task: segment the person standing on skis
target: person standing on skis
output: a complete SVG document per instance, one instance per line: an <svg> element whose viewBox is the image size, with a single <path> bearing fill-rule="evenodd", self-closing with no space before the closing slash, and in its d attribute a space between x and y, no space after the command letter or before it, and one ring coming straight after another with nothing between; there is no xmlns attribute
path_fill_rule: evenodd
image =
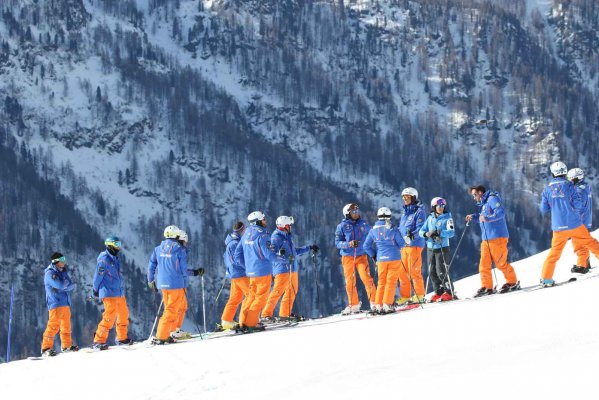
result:
<svg viewBox="0 0 599 400"><path fill-rule="evenodd" d="M282 295L283 297L279 310L279 319L282 321L292 321L301 320L302 317L291 314L293 307L294 301L297 295L299 286L298 267L299 265L297 257L310 251L318 252L319 248L316 244L296 247L293 241L291 228L294 223L294 218L290 216L279 216L276 221L276 229L271 236L271 243L273 247L273 251L281 256L283 260L272 263L272 273L274 277L274 284L262 313L262 318L263 322L272 322L273 311Z"/></svg>
<svg viewBox="0 0 599 400"><path fill-rule="evenodd" d="M79 350L78 346L74 345L71 336L71 328L70 293L75 287L68 273L65 257L60 252L54 252L51 257L51 264L45 269L44 276L44 283L46 295L46 299L49 315L47 326L44 332L41 348L42 357L51 357L57 354L53 348L55 335L60 331L61 346L62 352L77 351Z"/></svg>
<svg viewBox="0 0 599 400"><path fill-rule="evenodd" d="M181 330L188 305L186 295L188 276L201 276L205 273L203 268L193 269L188 269L188 261L187 248L188 236L186 232L173 225L166 227L163 233L165 240L158 246L153 251L148 264L147 279L149 287L154 291L160 290L163 298L164 310L158 324L154 343L161 345L167 343L172 343L178 339L190 338L190 334Z"/></svg>
<svg viewBox="0 0 599 400"><path fill-rule="evenodd" d="M94 338L93 346L94 350L104 350L108 349L107 341L109 332L116 323L116 345L129 345L134 342L128 337L129 315L128 308L124 294L124 286L121 271L121 264L118 256L122 245L121 241L117 236L111 235L104 240L106 250L99 254L93 280L93 297L102 301L104 308L102 319L98 325Z"/></svg>
<svg viewBox="0 0 599 400"><path fill-rule="evenodd" d="M430 299L430 302L445 301L453 300L455 296L452 284L448 276L448 266L446 261L449 256L449 239L455 236L454 223L451 214L446 208L447 203L445 199L440 197L436 197L431 200L431 212L428 216L425 222L419 231L419 236L426 240L427 250L427 263L429 267L429 276L432 282L434 292Z"/></svg>
<svg viewBox="0 0 599 400"><path fill-rule="evenodd" d="M377 216L378 220L368 234L364 243L364 250L376 263L378 271L378 283L376 293L374 312L383 314L394 312L394 308L393 304L399 275L402 269L401 256L401 249L405 244L404 240L398 228L391 224L391 212L389 208L385 207L381 207L377 212Z"/></svg>
<svg viewBox="0 0 599 400"><path fill-rule="evenodd" d="M502 199L499 193L495 191L487 190L482 184L469 187L469 192L478 207L478 213L466 215L466 222L475 221L481 226L482 239L480 249L481 253L479 265L479 270L482 286L473 297L477 297L494 294L495 290L493 283L492 270L493 263L504 275L506 282L498 292L503 293L520 289L520 284L513 268L508 261L508 247L509 235L505 215L505 211Z"/></svg>
<svg viewBox="0 0 599 400"><path fill-rule="evenodd" d="M260 211L254 211L248 215L248 221L250 225L245 231L238 246L235 251L234 259L237 264L245 265L246 269L246 273L249 278L249 295L246 300L248 303L248 310L244 325L240 326L241 333L249 333L264 330L264 326L259 323L260 313L264 307L267 301L272 281L272 268L271 263L284 261L282 257L277 256L273 249L271 242L270 233L267 229L267 223L266 216Z"/></svg>
<svg viewBox="0 0 599 400"><path fill-rule="evenodd" d="M573 168L567 172L567 179L573 184L581 202L581 219L586 228L590 231L592 227L592 192L589 184L584 181L584 171L580 168ZM585 274L590 271L589 249L577 243L577 239L573 239L573 246L579 249L577 253L577 264L572 267L571 272Z"/></svg>
<svg viewBox="0 0 599 400"><path fill-rule="evenodd" d="M549 253L543 265L541 280L541 286L555 286L553 275L556 263L559 259L568 239L572 239L574 250L578 255L582 246L588 249L599 259L599 242L591 236L581 217L584 207L579 194L572 183L567 180L567 166L559 161L552 164L550 168L553 178L545 188L542 194L541 202L539 207L542 214L551 213L553 236Z"/></svg>
<svg viewBox="0 0 599 400"><path fill-rule="evenodd" d="M228 234L225 240L226 249L223 256L225 265L227 270L226 275L231 281L231 286L229 298L224 308L221 318L221 324L219 328L223 330L230 330L237 329L240 325L244 325L249 305L247 300L249 295L249 278L246 274L245 266L235 262L234 257L235 251L239 244L241 238L245 231L245 225L241 220L234 225L232 233ZM239 315L239 324L234 322L234 317L241 302L241 309Z"/></svg>
<svg viewBox="0 0 599 400"><path fill-rule="evenodd" d="M335 244L341 255L347 295L348 299L348 305L341 313L345 315L360 312L361 306L356 287L356 271L357 271L365 287L370 304L370 309L374 311L375 305L376 288L373 279L370 274L370 268L367 256L363 246L365 240L370 230L369 224L361 218L359 207L357 203L349 203L343 207L343 212L344 220L336 227L335 236Z"/></svg>
<svg viewBox="0 0 599 400"><path fill-rule="evenodd" d="M422 253L424 246L424 240L417 234L427 218L426 217L424 206L418 199L418 192L415 188L407 187L402 192L402 198L404 202L404 212L401 217L399 225L399 229L403 236L406 244L401 250L402 266L403 271L400 271L399 282L400 280L400 297L397 302L398 306L408 303L419 303L423 301L425 295L424 282L422 275ZM414 293L412 296L412 284Z"/></svg>

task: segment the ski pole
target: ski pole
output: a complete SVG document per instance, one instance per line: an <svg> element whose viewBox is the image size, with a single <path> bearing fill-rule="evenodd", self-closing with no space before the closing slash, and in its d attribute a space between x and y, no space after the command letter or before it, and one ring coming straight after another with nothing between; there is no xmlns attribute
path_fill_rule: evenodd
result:
<svg viewBox="0 0 599 400"><path fill-rule="evenodd" d="M161 308L162 308L164 300L164 298L162 298L156 313L155 319L150 333L148 339L148 341L151 341L153 333L157 323Z"/></svg>
<svg viewBox="0 0 599 400"><path fill-rule="evenodd" d="M14 285L11 285L10 303L9 314L8 329L7 342L6 363L10 362L10 354L11 340L10 342L11 337L12 323L13 314L14 292Z"/></svg>
<svg viewBox="0 0 599 400"><path fill-rule="evenodd" d="M223 276L223 281L221 286L219 290L215 299L213 307L213 311L215 311L218 304L218 300L223 289L225 285L227 280L226 276L226 272L224 278Z"/></svg>
<svg viewBox="0 0 599 400"><path fill-rule="evenodd" d="M445 269L446 273L445 277L442 281L442 285L446 278L451 292L452 297L455 299L455 295L452 282L451 281L449 274L449 269L444 256L443 246L441 249L441 255L442 259Z"/></svg>
<svg viewBox="0 0 599 400"><path fill-rule="evenodd" d="M457 254L459 248L461 244L464 237L466 231L469 225L470 221L467 221L463 232L457 245L453 255L448 266L448 271L451 266Z"/></svg>
<svg viewBox="0 0 599 400"><path fill-rule="evenodd" d="M204 332L206 335L206 318L205 299L205 292L204 281L204 277L202 274L201 279L202 299L203 318L203 322Z"/></svg>
<svg viewBox="0 0 599 400"><path fill-rule="evenodd" d="M320 301L320 292L319 287L318 274L316 258L316 254L317 253L312 250L312 255L311 255L313 263L314 271L314 277L316 289L317 301L318 309L319 313L319 317L322 317L322 307Z"/></svg>

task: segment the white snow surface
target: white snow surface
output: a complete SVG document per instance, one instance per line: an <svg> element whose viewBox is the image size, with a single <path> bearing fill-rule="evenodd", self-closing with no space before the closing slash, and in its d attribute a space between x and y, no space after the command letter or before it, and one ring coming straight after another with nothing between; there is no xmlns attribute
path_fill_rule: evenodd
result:
<svg viewBox="0 0 599 400"><path fill-rule="evenodd" d="M425 304L423 309L379 317L342 318L333 317L282 330L127 351L116 349L95 353L69 353L39 361L24 360L0 365L0 394L5 398L77 399L104 396L132 399L223 399L241 396L246 399L363 399L399 393L402 398L440 397L446 399L561 398L585 397L596 391L596 360L599 353L599 321L596 317L596 294L599 287L598 271L594 270L574 283L547 289L491 296L482 299L457 301L445 304ZM547 251L513 264L524 287L537 284ZM569 244L556 268L554 278L559 281L569 278L575 257ZM481 285L476 275L456 283L457 292L466 298Z"/></svg>

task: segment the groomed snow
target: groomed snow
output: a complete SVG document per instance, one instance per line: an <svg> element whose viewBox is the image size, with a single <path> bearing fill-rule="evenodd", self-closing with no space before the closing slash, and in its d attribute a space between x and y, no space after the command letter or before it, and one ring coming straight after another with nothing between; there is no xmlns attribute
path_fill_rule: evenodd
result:
<svg viewBox="0 0 599 400"><path fill-rule="evenodd" d="M104 352L63 354L51 359L36 361L25 360L0 365L0 393L2 398L47 399L115 398L132 399L225 399L240 396L245 399L370 399L385 396L408 398L476 399L531 398L573 398L595 394L599 348L599 322L596 316L596 296L599 280L589 276L599 273L595 270L575 283L537 291L497 295L474 301L464 301L438 305L424 305L424 309L381 317L367 318L240 336L127 351L115 349ZM545 252L513 264L524 287L535 284L539 277ZM575 258L569 245L556 269L555 279L562 280L571 276L569 270ZM457 289L464 298L479 287L478 275L456 283Z"/></svg>

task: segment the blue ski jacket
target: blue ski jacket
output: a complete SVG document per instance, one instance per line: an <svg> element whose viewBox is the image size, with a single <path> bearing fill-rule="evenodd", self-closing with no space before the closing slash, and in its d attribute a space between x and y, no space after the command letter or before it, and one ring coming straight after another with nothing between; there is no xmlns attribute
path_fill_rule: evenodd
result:
<svg viewBox="0 0 599 400"><path fill-rule="evenodd" d="M270 240L270 234L267 229L257 225L250 225L245 231L241 239L240 243L235 250L234 261L238 264L245 265L247 276L251 278L266 276L272 274L272 269L271 262L285 261L273 252Z"/></svg>
<svg viewBox="0 0 599 400"><path fill-rule="evenodd" d="M550 211L551 212L552 226L552 231L560 231L573 229L579 227L582 223L581 216L583 213L583 206L579 195L573 184L563 177L558 177L552 179L543 191L540 206L540 211L543 215Z"/></svg>
<svg viewBox="0 0 599 400"><path fill-rule="evenodd" d="M375 258L377 262L384 261L392 261L401 260L401 248L405 246L405 242L398 228L394 226L386 224L386 221L378 220L368 234L364 244L364 249L369 256Z"/></svg>
<svg viewBox="0 0 599 400"><path fill-rule="evenodd" d="M481 199L477 204L478 208L478 213L473 214L473 220L480 224L483 240L489 240L497 238L509 238L509 235L507 225L505 218L505 210L503 206L502 199L499 193L495 191L487 190L483 195ZM480 222L479 218L482 214L487 220L486 222Z"/></svg>
<svg viewBox="0 0 599 400"><path fill-rule="evenodd" d="M234 257L235 251L240 241L240 237L237 232L233 232L228 234L225 240L226 249L223 255L225 267L226 267L226 276L231 279L239 278L246 276L245 266L235 262Z"/></svg>
<svg viewBox="0 0 599 400"><path fill-rule="evenodd" d="M121 273L120 261L118 256L111 255L107 249L99 254L93 280L93 290L99 292L99 299L114 297L120 297L124 296L124 288Z"/></svg>
<svg viewBox="0 0 599 400"><path fill-rule="evenodd" d="M360 218L355 220L345 218L337 227L335 233L335 242L336 248L340 250L340 256L358 256L366 254L363 247L364 241L371 228L369 224L364 220ZM359 242L358 247L353 248L349 247L349 241L356 240Z"/></svg>
<svg viewBox="0 0 599 400"><path fill-rule="evenodd" d="M44 278L44 282L47 306L48 310L64 306L71 306L69 292L75 288L75 285L69 276L67 266L65 266L61 272L54 264L50 264L45 270Z"/></svg>
<svg viewBox="0 0 599 400"><path fill-rule="evenodd" d="M434 210L429 214L425 222L419 232L420 237L425 238L427 249L438 249L449 246L449 238L454 237L455 233L454 224L451 213L446 210L441 214L437 216ZM424 235L431 231L435 231L440 235L436 238L429 238Z"/></svg>
<svg viewBox="0 0 599 400"><path fill-rule="evenodd" d="M283 261L277 261L272 263L272 274L276 275L289 272L291 266L291 272L298 272L298 262L297 257L308 252L310 250L310 246L305 246L297 248L293 242L292 234L278 229L275 229L271 236L271 241L275 254L279 254L278 253L282 247L285 251L285 253L282 257ZM293 257L293 261L289 261L291 256Z"/></svg>
<svg viewBox="0 0 599 400"><path fill-rule="evenodd" d="M408 236L408 232L412 234L414 238L410 244L405 243L407 247L424 247L425 241L418 234L419 231L426 219L425 206L419 202L417 204L403 205L404 211L400 219L399 229L404 239Z"/></svg>
<svg viewBox="0 0 599 400"><path fill-rule="evenodd" d="M174 239L168 238L155 248L149 260L147 276L148 282L156 281L156 288L168 290L186 288L187 286L188 277L194 273L188 269L188 260L187 249Z"/></svg>
<svg viewBox="0 0 599 400"><path fill-rule="evenodd" d="M589 230L592 228L592 194L591 187L583 181L576 184L574 186L577 192L581 202L582 212L581 216L582 222Z"/></svg>

